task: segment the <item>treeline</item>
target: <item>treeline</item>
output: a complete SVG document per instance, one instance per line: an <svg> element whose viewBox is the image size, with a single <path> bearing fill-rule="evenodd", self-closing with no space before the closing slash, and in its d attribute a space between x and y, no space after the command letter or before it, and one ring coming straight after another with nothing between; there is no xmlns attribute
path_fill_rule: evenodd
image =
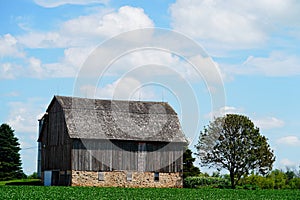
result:
<svg viewBox="0 0 300 200"><path fill-rule="evenodd" d="M284 171L277 169L275 169L265 176L253 173L247 176L241 178L236 188L239 189L247 189L251 190L262 189L300 189L300 169L299 171L288 169ZM230 177L228 174L224 175L220 175L219 173L215 172L211 177L207 174L202 174L202 173L197 176L189 176L184 179L184 187L189 188L199 188L203 187L220 188L230 188Z"/></svg>

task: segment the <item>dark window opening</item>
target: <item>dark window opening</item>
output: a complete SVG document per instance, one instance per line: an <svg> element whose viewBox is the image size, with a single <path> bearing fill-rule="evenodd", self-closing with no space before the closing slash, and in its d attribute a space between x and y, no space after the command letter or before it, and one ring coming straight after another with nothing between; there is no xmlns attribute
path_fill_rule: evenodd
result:
<svg viewBox="0 0 300 200"><path fill-rule="evenodd" d="M159 181L159 172L155 172L154 175L154 181Z"/></svg>

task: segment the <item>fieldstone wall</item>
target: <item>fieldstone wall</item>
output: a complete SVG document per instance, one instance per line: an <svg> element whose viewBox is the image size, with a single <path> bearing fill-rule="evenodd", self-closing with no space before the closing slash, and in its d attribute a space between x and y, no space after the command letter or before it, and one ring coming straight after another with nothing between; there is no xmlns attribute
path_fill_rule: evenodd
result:
<svg viewBox="0 0 300 200"><path fill-rule="evenodd" d="M181 173L178 172L174 173L159 173L159 181L154 181L154 172L132 172L122 171L102 172L103 176L103 180L98 180L99 172L87 171L72 171L72 181L71 186L89 186L112 187L137 187L135 188L142 187L140 188L146 187L169 188L179 188L183 187L183 181ZM127 173L132 173L132 180L127 180Z"/></svg>

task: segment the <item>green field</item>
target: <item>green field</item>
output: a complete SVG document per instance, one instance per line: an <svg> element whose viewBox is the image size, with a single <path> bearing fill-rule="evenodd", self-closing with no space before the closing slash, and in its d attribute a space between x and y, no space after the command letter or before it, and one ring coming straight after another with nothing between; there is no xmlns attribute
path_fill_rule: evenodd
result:
<svg viewBox="0 0 300 200"><path fill-rule="evenodd" d="M35 185L39 184L40 185L41 183L39 179L18 179L16 180L0 181L0 186L7 185Z"/></svg>
<svg viewBox="0 0 300 200"><path fill-rule="evenodd" d="M218 199L249 199L254 200L261 199L280 200L289 199L291 200L300 199L300 190L242 190L220 189L169 189L147 188L142 189L126 188L108 188L86 187L62 187L26 186L9 186L0 186L0 199L77 199L82 199L86 200L91 199L190 199L207 199L211 200Z"/></svg>

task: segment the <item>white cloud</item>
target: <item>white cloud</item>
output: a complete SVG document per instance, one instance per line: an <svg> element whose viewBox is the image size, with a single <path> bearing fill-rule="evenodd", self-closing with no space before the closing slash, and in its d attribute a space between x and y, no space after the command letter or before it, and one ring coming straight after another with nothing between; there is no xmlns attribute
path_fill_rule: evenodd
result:
<svg viewBox="0 0 300 200"><path fill-rule="evenodd" d="M102 87L97 87L90 85L85 85L81 86L80 91L82 94L84 96L92 98L116 99L131 100L147 100L155 98L155 92L148 88L143 88L143 85L137 80L133 78L129 77L124 77L126 78L121 78L110 84L108 84Z"/></svg>
<svg viewBox="0 0 300 200"><path fill-rule="evenodd" d="M6 123L7 123L15 130L15 134L19 141L21 149L20 153L22 161L22 168L26 174L31 174L36 170L35 167L37 166L32 164L36 162L37 149L37 145L38 129L38 123L37 121L41 116L45 108L45 106L37 99L30 99L24 102L10 102L9 105L10 109L8 118ZM29 147L31 149L25 149Z"/></svg>
<svg viewBox="0 0 300 200"><path fill-rule="evenodd" d="M0 63L0 80L5 79L14 79L20 75L22 74L23 68L23 67L17 64L11 63Z"/></svg>
<svg viewBox="0 0 300 200"><path fill-rule="evenodd" d="M279 119L275 117L268 117L260 118L250 117L255 126L256 126L262 129L270 129L283 127L285 125L284 121ZM224 106L215 111L213 111L209 113L204 117L211 119L212 119L216 117L220 117L225 115L228 114L239 114L248 116L250 115L245 114L244 109L242 108L238 108L231 106Z"/></svg>
<svg viewBox="0 0 300 200"><path fill-rule="evenodd" d="M162 66L155 69L150 67L144 68L144 72L139 74L136 78L141 78L146 76L150 74L161 75L159 76L169 75L169 69L173 70L185 77L194 75L189 76L189 70L191 67L185 62L179 59L179 57L172 54L168 52L156 50L141 50L139 51L135 51L125 55L121 57L112 64L107 71L107 74L112 75L121 75L125 74L138 67L147 65L151 65Z"/></svg>
<svg viewBox="0 0 300 200"><path fill-rule="evenodd" d="M279 119L275 117L264 117L266 118L254 119L253 121L256 126L262 129L270 129L283 127L285 125L284 121Z"/></svg>
<svg viewBox="0 0 300 200"><path fill-rule="evenodd" d="M77 18L70 20L66 22L62 25L62 32L72 36L83 36L88 37L86 36L99 37L111 37L122 32L136 29L141 28L149 27L153 27L154 25L151 19L145 14L143 9L141 8L132 7L128 6L120 7L117 12L108 13L102 16L102 14L97 14L86 16L81 16Z"/></svg>
<svg viewBox="0 0 300 200"><path fill-rule="evenodd" d="M212 119L216 117L220 117L223 116L227 114L239 114L243 113L243 109L242 108L238 108L231 106L226 106L222 107L217 110L211 112L206 115L205 117L208 118Z"/></svg>
<svg viewBox="0 0 300 200"><path fill-rule="evenodd" d="M16 97L20 96L20 93L16 91L12 91L4 94L2 94L2 96L9 97Z"/></svg>
<svg viewBox="0 0 300 200"><path fill-rule="evenodd" d="M110 1L108 0L49 0L34 0L36 4L37 4L44 7L49 8L57 7L66 4L70 4L83 5L95 3L104 4L106 4Z"/></svg>
<svg viewBox="0 0 300 200"><path fill-rule="evenodd" d="M40 100L34 99L30 99L25 102L10 102L9 105L10 109L7 121L7 123L11 125L16 132L16 133L20 134L29 133L34 133L34 137L32 138L36 139L37 127L37 121L43 112L44 108L44 104L41 104Z"/></svg>
<svg viewBox="0 0 300 200"><path fill-rule="evenodd" d="M281 160L280 159L280 164L286 167L293 167L297 166L297 163L290 160L286 158L285 158Z"/></svg>
<svg viewBox="0 0 300 200"><path fill-rule="evenodd" d="M233 0L226 1L218 0L202 0L198 1L186 0L177 0L170 8L173 28L187 34L192 37L206 41L205 43L216 48L240 48L240 49L253 47L262 45L271 37L270 33L279 32L277 33L287 32L292 29L299 28L300 24L297 20L300 16L299 12L300 2L293 0L277 0L273 1L267 0L241 1Z"/></svg>
<svg viewBox="0 0 300 200"><path fill-rule="evenodd" d="M15 130L15 134L19 141L21 148L20 152L22 161L22 168L26 174L32 174L36 169L36 162L37 148L38 126L38 119L40 119L45 111L46 106L41 99L36 98L32 98L24 101L15 101L9 103L9 113L6 122L8 124Z"/></svg>
<svg viewBox="0 0 300 200"><path fill-rule="evenodd" d="M279 144L293 146L300 146L300 139L296 136L287 136L277 139L277 143Z"/></svg>
<svg viewBox="0 0 300 200"><path fill-rule="evenodd" d="M22 66L14 63L6 63L0 64L0 80L5 79L15 79L21 77L39 78L54 77L73 77L76 73L76 72L72 67L63 65L63 63L47 64L42 64L41 60L38 59L34 57L30 57L28 58L24 58L24 63Z"/></svg>
<svg viewBox="0 0 300 200"><path fill-rule="evenodd" d="M6 34L2 36L0 36L0 58L7 57L24 57L25 55L23 51L20 48L18 44L18 42L16 38L10 34Z"/></svg>
<svg viewBox="0 0 300 200"><path fill-rule="evenodd" d="M27 34L17 37L20 43L30 48L52 48L59 47L57 48L80 47L89 47L97 45L105 39L107 39L115 35L123 32L140 28L153 27L154 25L153 21L145 14L143 9L129 6L124 6L115 11L102 10L92 14L75 18L64 22L60 24L59 29L47 32L42 32L32 31Z"/></svg>
<svg viewBox="0 0 300 200"><path fill-rule="evenodd" d="M58 48L62 48L66 46L70 43L70 39L68 39L68 37L58 32L54 31L47 32L35 31L31 31L23 35L17 36L16 37L20 44L21 44L28 48L53 48L57 47Z"/></svg>
<svg viewBox="0 0 300 200"><path fill-rule="evenodd" d="M80 67L91 51L97 45L103 40L122 32L145 27L153 27L154 25L151 19L145 14L143 9L128 6L124 6L115 11L111 11L108 13L105 11L85 16L80 16L71 20L69 20L61 24L59 29L57 30L46 32L38 32L33 30L23 35L15 37L9 35L4 37L5 42L12 46L9 54L3 48L4 56L16 54L16 44L20 44L26 48L65 48L64 57L56 62L48 63L44 63L41 59L34 57L23 57L22 60L25 64L21 65L12 62L0 63L0 79L13 79L21 76L26 77L42 78L49 77L75 77ZM4 48L8 48L7 44ZM1 46L0 48L0 56L1 54Z"/></svg>
<svg viewBox="0 0 300 200"><path fill-rule="evenodd" d="M296 75L300 75L300 60L298 56L294 55L286 55L285 53L279 52L273 52L267 57L259 57L249 56L245 62L243 64L239 65L231 65L233 66L226 65L221 68L228 74L232 75L237 74L237 75L250 74L254 74L277 77L283 77Z"/></svg>

